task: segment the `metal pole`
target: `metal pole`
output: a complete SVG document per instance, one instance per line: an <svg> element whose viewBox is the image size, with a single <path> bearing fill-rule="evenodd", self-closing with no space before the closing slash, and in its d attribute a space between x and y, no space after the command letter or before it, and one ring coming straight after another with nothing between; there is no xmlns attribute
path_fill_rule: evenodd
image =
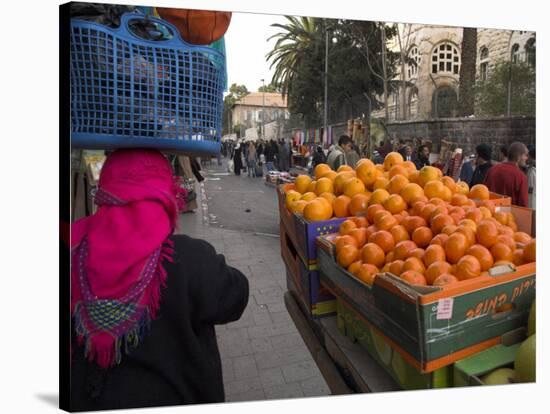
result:
<svg viewBox="0 0 550 414"><path fill-rule="evenodd" d="M329 51L328 44L328 30L325 25L325 60L324 83L324 135L328 138L328 49Z"/></svg>
<svg viewBox="0 0 550 414"><path fill-rule="evenodd" d="M513 62L512 60L510 61L509 76L507 88L507 116L510 117L511 115L511 99L512 79L512 68Z"/></svg>
<svg viewBox="0 0 550 414"><path fill-rule="evenodd" d="M263 88L262 103L262 108L261 127L261 131L262 139L265 139L265 84L264 79L261 79Z"/></svg>

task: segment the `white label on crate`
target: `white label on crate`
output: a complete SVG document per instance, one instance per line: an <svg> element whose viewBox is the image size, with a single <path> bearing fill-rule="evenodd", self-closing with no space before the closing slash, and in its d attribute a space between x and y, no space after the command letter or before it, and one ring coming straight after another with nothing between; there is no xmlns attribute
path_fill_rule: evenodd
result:
<svg viewBox="0 0 550 414"><path fill-rule="evenodd" d="M439 320L443 320L450 319L452 318L453 306L454 299L452 298L443 298L445 299L440 299L438 302L436 319Z"/></svg>

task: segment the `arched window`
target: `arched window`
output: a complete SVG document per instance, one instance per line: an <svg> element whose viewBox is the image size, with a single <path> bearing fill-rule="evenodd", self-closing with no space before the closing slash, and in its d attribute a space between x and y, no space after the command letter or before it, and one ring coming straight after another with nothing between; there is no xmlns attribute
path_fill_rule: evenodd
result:
<svg viewBox="0 0 550 414"><path fill-rule="evenodd" d="M536 40L535 38L531 38L526 42L525 47L526 60L529 65L534 68L536 65Z"/></svg>
<svg viewBox="0 0 550 414"><path fill-rule="evenodd" d="M458 50L455 46L450 43L443 43L436 47L432 53L432 74L443 73L449 73L457 75L459 74L460 64L460 54Z"/></svg>
<svg viewBox="0 0 550 414"><path fill-rule="evenodd" d="M408 56L409 60L408 67L408 79L412 79L416 77L418 73L418 69L420 65L421 59L421 57L418 52L418 48L414 45L410 50Z"/></svg>
<svg viewBox="0 0 550 414"><path fill-rule="evenodd" d="M518 45L517 43L513 45L511 51L511 59L512 63L519 63L520 59L520 50L519 43Z"/></svg>
<svg viewBox="0 0 550 414"><path fill-rule="evenodd" d="M489 61L489 51L487 47L482 47L480 50L480 60L479 77L481 81L485 81L487 78L488 67Z"/></svg>

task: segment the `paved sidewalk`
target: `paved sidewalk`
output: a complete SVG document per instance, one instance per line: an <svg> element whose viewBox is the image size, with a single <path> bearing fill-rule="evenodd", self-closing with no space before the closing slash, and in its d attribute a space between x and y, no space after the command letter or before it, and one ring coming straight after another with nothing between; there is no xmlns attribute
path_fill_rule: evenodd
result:
<svg viewBox="0 0 550 414"><path fill-rule="evenodd" d="M199 207L194 213L187 213L180 216L180 232L209 241L219 253L224 254L228 263L242 271L248 277L250 288L249 303L241 319L231 324L216 326L219 347L222 360L225 389L227 401L243 401L322 396L330 395L330 391L294 324L286 310L283 299L283 294L286 289L286 270L280 255L279 238L258 235L209 226L207 222L207 205L202 202L206 199L203 185L198 197Z"/></svg>

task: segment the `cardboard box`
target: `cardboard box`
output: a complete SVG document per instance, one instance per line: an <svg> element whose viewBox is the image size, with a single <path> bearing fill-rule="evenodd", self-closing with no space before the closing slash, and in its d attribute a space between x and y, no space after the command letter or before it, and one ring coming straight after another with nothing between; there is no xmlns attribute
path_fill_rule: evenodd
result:
<svg viewBox="0 0 550 414"><path fill-rule="evenodd" d="M287 273L293 280L292 286L288 286L303 303L307 316L318 317L334 314L336 310L336 305L334 296L320 283L320 276L318 271L312 271L307 269L299 257L295 247L289 237L281 222L281 254L287 268Z"/></svg>
<svg viewBox="0 0 550 414"><path fill-rule="evenodd" d="M497 268L489 275L443 287L413 286L394 275L387 273L377 275L373 287L365 284L337 264L334 255L334 247L325 236L319 239L319 260L321 281L335 296L343 299L355 311L379 330L407 362L423 373L431 372L500 343L501 335L526 324L530 306L535 296L536 271L535 262L513 268L506 266Z"/></svg>
<svg viewBox="0 0 550 414"><path fill-rule="evenodd" d="M452 385L452 366L444 367L429 373L423 373L419 371L405 360L401 355L379 332L374 326L363 319L348 305L341 299L337 297L337 322L339 331L351 340L360 344L396 382L402 389L412 390L448 387Z"/></svg>
<svg viewBox="0 0 550 414"><path fill-rule="evenodd" d="M279 186L277 189L280 217L286 231L295 246L300 257L303 262L309 270L318 270L316 238L321 235L326 235L337 231L340 225L346 218L334 218L329 220L313 222L309 222L300 215L291 212L286 208L285 201L285 192L293 188L294 184L285 184Z"/></svg>
<svg viewBox="0 0 550 414"><path fill-rule="evenodd" d="M456 362L453 367L453 385L456 387L485 385L481 379L485 375L499 368L513 368L513 364L519 347L525 338L526 332L526 328L521 328L503 335L501 344L497 345L472 356Z"/></svg>

